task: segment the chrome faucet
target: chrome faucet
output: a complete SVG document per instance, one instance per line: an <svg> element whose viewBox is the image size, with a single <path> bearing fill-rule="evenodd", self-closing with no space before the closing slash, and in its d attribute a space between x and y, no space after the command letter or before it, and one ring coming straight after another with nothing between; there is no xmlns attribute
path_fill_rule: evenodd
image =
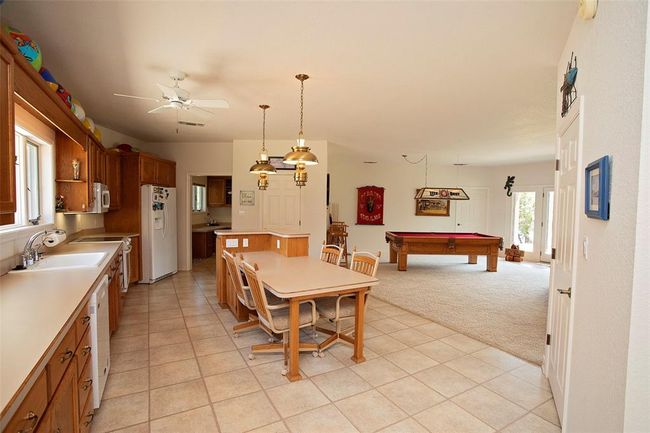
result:
<svg viewBox="0 0 650 433"><path fill-rule="evenodd" d="M36 248L33 247L34 242L40 237L52 233L65 234L65 231L60 229L56 229L52 231L45 230L35 233L29 238L26 244L22 255L23 267L26 269L36 261L40 260L42 254L37 251L38 247Z"/></svg>

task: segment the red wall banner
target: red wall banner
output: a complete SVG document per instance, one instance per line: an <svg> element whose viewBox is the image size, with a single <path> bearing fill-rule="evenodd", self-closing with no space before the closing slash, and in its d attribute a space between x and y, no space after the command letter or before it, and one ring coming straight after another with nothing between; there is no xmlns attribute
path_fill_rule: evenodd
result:
<svg viewBox="0 0 650 433"><path fill-rule="evenodd" d="M384 188L375 186L358 187L357 224L362 225L383 225L384 197Z"/></svg>

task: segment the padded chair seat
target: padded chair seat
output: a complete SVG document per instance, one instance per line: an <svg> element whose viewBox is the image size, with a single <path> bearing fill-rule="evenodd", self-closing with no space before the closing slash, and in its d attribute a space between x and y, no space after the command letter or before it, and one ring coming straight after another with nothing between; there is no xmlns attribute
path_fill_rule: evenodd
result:
<svg viewBox="0 0 650 433"><path fill-rule="evenodd" d="M316 305L318 313L323 317L327 319L336 319L336 307L337 297L330 297L328 298L316 299ZM339 317L353 317L355 314L356 297L343 297L340 301Z"/></svg>
<svg viewBox="0 0 650 433"><path fill-rule="evenodd" d="M246 300L242 300L238 293L238 298L240 302L245 306L254 306L255 304L252 294L249 288L244 288L244 292L246 296ZM268 291L266 291L267 301L269 305L277 305L282 304L288 302L280 298L279 298Z"/></svg>
<svg viewBox="0 0 650 433"><path fill-rule="evenodd" d="M283 332L289 330L289 307L272 311L273 323L277 330ZM299 326L304 325L310 324L313 320L312 313L312 305L309 303L305 303L300 305L299 316Z"/></svg>

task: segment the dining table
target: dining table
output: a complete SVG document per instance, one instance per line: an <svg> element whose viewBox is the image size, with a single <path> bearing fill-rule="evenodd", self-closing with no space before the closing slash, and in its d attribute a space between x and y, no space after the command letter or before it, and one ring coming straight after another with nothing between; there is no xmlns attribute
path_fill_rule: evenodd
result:
<svg viewBox="0 0 650 433"><path fill-rule="evenodd" d="M351 358L356 363L364 362L365 358L363 353L365 308L366 294L372 286L376 285L379 281L376 277L370 276L339 266L327 263L317 258L307 256L295 257L288 257L269 251L243 253L243 260L259 268L258 273L264 285L265 289L276 296L289 302L289 361L287 377L289 381L296 381L301 379L299 364L299 307L301 302L326 297L331 297L346 294L356 294L355 311L355 329L353 341L353 354Z"/></svg>

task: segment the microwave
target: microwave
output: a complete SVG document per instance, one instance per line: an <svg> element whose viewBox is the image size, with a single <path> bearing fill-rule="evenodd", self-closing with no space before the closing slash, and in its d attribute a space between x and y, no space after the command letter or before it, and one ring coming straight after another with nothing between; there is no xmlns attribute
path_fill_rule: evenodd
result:
<svg viewBox="0 0 650 433"><path fill-rule="evenodd" d="M88 212L91 213L103 213L108 212L110 205L110 193L107 185L101 183L95 182L93 185L93 195L91 205Z"/></svg>

